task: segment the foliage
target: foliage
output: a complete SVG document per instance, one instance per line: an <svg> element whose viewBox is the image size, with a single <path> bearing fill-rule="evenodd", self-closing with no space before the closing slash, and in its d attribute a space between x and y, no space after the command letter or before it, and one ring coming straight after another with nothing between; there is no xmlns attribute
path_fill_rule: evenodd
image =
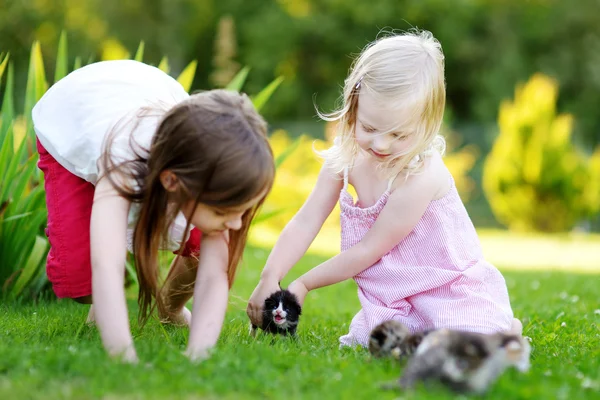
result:
<svg viewBox="0 0 600 400"><path fill-rule="evenodd" d="M496 119L497 107L501 100L510 96L513 86L539 70L561 82L561 108L575 116L578 124L575 128L592 144L600 142L600 121L596 101L600 83L597 64L600 45L597 0L579 0L575 3L562 0L445 1L441 0L381 0L374 2L359 0L282 0L272 1L214 0L86 0L45 0L24 2L9 1L0 14L0 48L7 50L19 61L27 57L29 44L35 39L41 40L44 47L53 47L63 26L71 33L70 41L77 55L99 59L104 49L120 41L125 49L132 48L144 37L150 60L169 53L174 71L181 71L189 59L198 59L198 73L193 88L206 88L220 83L212 73L213 66L222 65L223 56L229 57L232 63L254 66L248 88L251 93L257 91L271 81L273 75L284 75L286 82L265 114L270 121L305 120L314 117L313 97L316 93L318 105L331 110L351 61L349 55L357 53L383 29L405 30L415 27L431 30L441 41L446 55L448 102L461 125L467 122L491 123ZM224 19L234 21L235 26L222 27ZM53 64L53 54L48 54L48 60Z"/></svg>
<svg viewBox="0 0 600 400"><path fill-rule="evenodd" d="M43 186L39 185L39 172L36 166L37 157L32 154L33 139L30 117L16 116L13 98L13 67L6 54L0 68L0 83L5 69L7 74L2 110L0 112L0 174L3 178L0 182L0 282L2 286L1 295L16 298L39 290L44 285L43 268L46 251L48 247L46 239L41 232L46 219L45 200ZM25 109L30 110L47 85L43 76L43 65L40 61L39 44L35 43L32 48L28 82L25 99Z"/></svg>
<svg viewBox="0 0 600 400"><path fill-rule="evenodd" d="M483 188L497 219L512 229L549 232L567 231L583 218L592 215L600 210L600 147L591 158L575 147L571 139L573 119L569 114L556 114L558 87L557 81L541 74L535 74L525 85L517 87L514 100L504 102L500 108L498 121L500 132L485 162Z"/></svg>
<svg viewBox="0 0 600 400"><path fill-rule="evenodd" d="M35 305L0 304L0 314L5 322L0 332L0 398L9 399L157 399L368 399L463 399L440 387L417 387L414 392L384 391L380 385L398 378L405 364L390 360L372 359L366 349L338 349L338 337L347 332L350 321L360 307L354 282L348 281L311 292L306 299L296 341L281 337L273 338L260 333L253 339L248 334L248 320L245 312L246 300L254 288L269 251L249 248L245 254L246 266L240 270L232 291L222 333L213 356L199 364L192 364L182 355L188 336L188 329L160 325L151 320L141 333L135 322L136 308L132 289L129 304L132 332L141 363L135 366L123 365L110 361L103 350L98 329L84 325L88 307L72 302L45 302ZM600 339L598 327L597 275L554 272L523 272L505 271L505 275L515 315L524 322L524 334L532 338L532 368L528 374L507 370L482 399L594 399L600 387ZM317 257L304 257L281 284L286 285L297 276L324 260ZM530 248L528 258L544 250L544 246Z"/></svg>

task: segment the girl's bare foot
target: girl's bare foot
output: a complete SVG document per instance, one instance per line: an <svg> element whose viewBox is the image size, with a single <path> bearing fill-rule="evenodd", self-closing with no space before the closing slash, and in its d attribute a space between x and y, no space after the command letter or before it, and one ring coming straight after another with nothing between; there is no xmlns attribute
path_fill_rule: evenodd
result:
<svg viewBox="0 0 600 400"><path fill-rule="evenodd" d="M521 321L515 318L514 317L509 333L517 335L522 336L523 328Z"/></svg>

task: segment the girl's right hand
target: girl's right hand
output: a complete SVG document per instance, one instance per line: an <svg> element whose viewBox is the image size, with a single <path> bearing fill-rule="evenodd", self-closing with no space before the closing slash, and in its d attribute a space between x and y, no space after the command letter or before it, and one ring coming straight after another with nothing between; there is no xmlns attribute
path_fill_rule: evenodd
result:
<svg viewBox="0 0 600 400"><path fill-rule="evenodd" d="M135 349L133 345L128 345L124 350L118 351L113 351L109 350L108 352L111 357L112 358L124 363L135 364L139 362Z"/></svg>
<svg viewBox="0 0 600 400"><path fill-rule="evenodd" d="M252 294L248 302L247 310L247 314L252 324L256 326L262 326L262 313L265 299L274 293L280 290L279 282L275 279L262 278L259 282Z"/></svg>

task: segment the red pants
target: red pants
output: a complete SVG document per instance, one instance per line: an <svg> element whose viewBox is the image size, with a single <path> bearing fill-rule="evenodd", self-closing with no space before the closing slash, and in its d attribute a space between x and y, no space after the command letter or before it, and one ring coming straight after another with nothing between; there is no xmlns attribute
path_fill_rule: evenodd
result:
<svg viewBox="0 0 600 400"><path fill-rule="evenodd" d="M92 274L90 252L90 222L94 192L94 185L74 175L59 164L37 140L37 147L40 158L37 166L43 171L48 215L47 227L45 231L50 243L50 248L47 258L47 275L58 298L76 298L91 295L92 289L91 278ZM197 228L193 228L189 238L183 249L177 252L183 256L188 256L199 253L201 234Z"/></svg>

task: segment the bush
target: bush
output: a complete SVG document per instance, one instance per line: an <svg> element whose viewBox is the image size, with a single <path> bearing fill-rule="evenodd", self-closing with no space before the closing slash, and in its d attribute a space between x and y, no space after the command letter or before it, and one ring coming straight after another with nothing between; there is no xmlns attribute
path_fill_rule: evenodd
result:
<svg viewBox="0 0 600 400"><path fill-rule="evenodd" d="M556 232L571 230L577 222L598 212L600 208L600 149L591 157L586 156L574 146L571 140L573 117L568 114L556 114L558 87L557 82L543 74L536 74L523 86L517 86L514 101L501 103L498 121L500 132L484 164L483 184L484 192L497 219L511 229L529 231Z"/></svg>

